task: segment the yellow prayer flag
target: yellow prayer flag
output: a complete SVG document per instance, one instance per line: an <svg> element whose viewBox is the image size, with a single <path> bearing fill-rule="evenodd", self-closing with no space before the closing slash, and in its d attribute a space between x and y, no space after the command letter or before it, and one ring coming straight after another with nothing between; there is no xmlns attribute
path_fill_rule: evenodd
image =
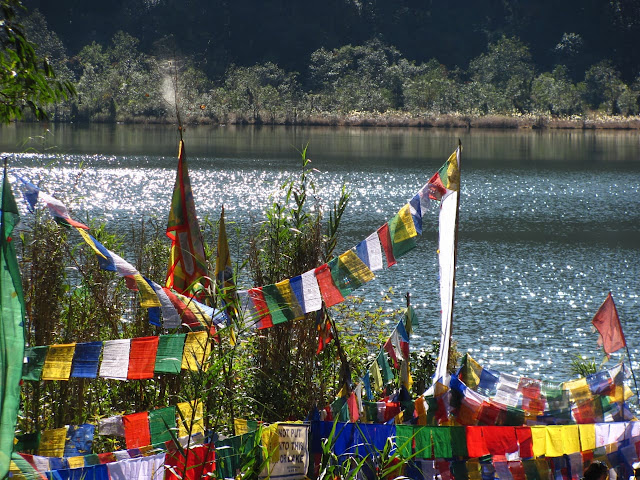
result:
<svg viewBox="0 0 640 480"><path fill-rule="evenodd" d="M571 400L576 403L582 403L589 399L593 396L588 385L586 378L582 378L565 382L564 381L563 388L569 391Z"/></svg>
<svg viewBox="0 0 640 480"><path fill-rule="evenodd" d="M373 380L373 384L374 390L378 391L382 389L383 385L382 377L380 370L376 361L371 364L369 371L371 376Z"/></svg>
<svg viewBox="0 0 640 480"><path fill-rule="evenodd" d="M200 369L206 370L208 364L208 360L211 349L207 331L199 331L197 332L189 332L186 337L183 353L181 368L188 370L196 371Z"/></svg>
<svg viewBox="0 0 640 480"><path fill-rule="evenodd" d="M579 430L578 425L561 425L562 434L563 454L569 455L571 454L580 452L580 441Z"/></svg>
<svg viewBox="0 0 640 480"><path fill-rule="evenodd" d="M68 380L71 372L73 358L75 350L75 343L69 344L53 345L49 347L42 371L42 380Z"/></svg>
<svg viewBox="0 0 640 480"><path fill-rule="evenodd" d="M468 460L466 463L468 474L468 480L482 480L481 468L480 464L478 460Z"/></svg>
<svg viewBox="0 0 640 480"><path fill-rule="evenodd" d="M140 305L144 308L160 307L161 305L160 301L157 295L153 289L140 273L137 273L132 276L135 280L141 298Z"/></svg>
<svg viewBox="0 0 640 480"><path fill-rule="evenodd" d="M41 433L40 444L39 443L38 455L48 457L63 457L67 431L66 427L56 429L46 430Z"/></svg>
<svg viewBox="0 0 640 480"><path fill-rule="evenodd" d="M357 255L353 250L348 250L338 257L346 269L356 278L362 283L368 282L374 279L375 275Z"/></svg>
<svg viewBox="0 0 640 480"><path fill-rule="evenodd" d="M69 469L81 468L85 466L85 460L84 456L75 456L73 457L67 457L67 460L69 464Z"/></svg>
<svg viewBox="0 0 640 480"><path fill-rule="evenodd" d="M628 386L624 385L615 385L613 391L613 395L608 395L608 399L610 403L621 403L625 401L633 395L632 391Z"/></svg>
<svg viewBox="0 0 640 480"><path fill-rule="evenodd" d="M580 438L581 450L584 451L592 450L596 448L595 431L595 424L579 424L579 434Z"/></svg>
<svg viewBox="0 0 640 480"><path fill-rule="evenodd" d="M533 443L533 451L534 457L538 457L546 455L546 426L531 426L531 430Z"/></svg>
<svg viewBox="0 0 640 480"><path fill-rule="evenodd" d="M298 320L304 318L304 313L290 285L290 279L286 279L275 284L275 285L279 292L290 309L293 312L294 316L293 320Z"/></svg>
<svg viewBox="0 0 640 480"><path fill-rule="evenodd" d="M550 425L546 427L546 457L560 457L564 454L563 437L562 425Z"/></svg>
<svg viewBox="0 0 640 480"><path fill-rule="evenodd" d="M236 436L242 435L248 433L248 423L246 419L236 419L238 418L234 419L234 431Z"/></svg>
<svg viewBox="0 0 640 480"><path fill-rule="evenodd" d="M280 447L278 431L278 422L262 428L261 434L261 438L263 454L263 459L267 460L267 471L271 470L270 463L278 463L279 455L278 457Z"/></svg>
<svg viewBox="0 0 640 480"><path fill-rule="evenodd" d="M414 404L415 408L418 419L418 425L427 425L426 403L423 396L416 398Z"/></svg>
<svg viewBox="0 0 640 480"><path fill-rule="evenodd" d="M192 402L182 402L177 404L176 406L179 412L178 419L178 433L179 437L184 437L190 434L193 435L199 433L204 433L203 405L201 401L194 401ZM193 407L194 403L196 404L195 411Z"/></svg>
<svg viewBox="0 0 640 480"><path fill-rule="evenodd" d="M479 385L480 381L480 373L483 369L471 356L467 354L466 359L466 368L464 372L464 376L463 381L469 388L474 389Z"/></svg>
<svg viewBox="0 0 640 480"><path fill-rule="evenodd" d="M400 210L397 215L398 217L398 223L394 231L392 238L394 243L399 243L417 236L417 233L411 212L409 203L406 203Z"/></svg>

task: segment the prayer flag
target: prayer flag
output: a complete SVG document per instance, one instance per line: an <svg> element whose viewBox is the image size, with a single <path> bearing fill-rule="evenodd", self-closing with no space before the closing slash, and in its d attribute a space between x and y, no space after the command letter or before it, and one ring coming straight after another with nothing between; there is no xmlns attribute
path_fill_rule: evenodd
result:
<svg viewBox="0 0 640 480"><path fill-rule="evenodd" d="M330 343L333 338L333 334L331 322L325 310L321 310L317 312L316 320L316 324L318 332L318 346L316 354L318 354Z"/></svg>
<svg viewBox="0 0 640 480"><path fill-rule="evenodd" d="M390 234L389 225L390 224L386 223L378 229L377 232L379 239L381 245L386 257L387 263L387 267L390 267L396 264L397 262L394 256L393 249L393 245L392 240Z"/></svg>
<svg viewBox="0 0 640 480"><path fill-rule="evenodd" d="M45 457L63 457L67 432L67 427L64 427L55 429L42 431L41 438L38 454Z"/></svg>
<svg viewBox="0 0 640 480"><path fill-rule="evenodd" d="M336 272L335 272L339 279L351 290L356 289L375 278L373 273L359 258L354 251L349 250L339 256ZM336 276L334 276L334 281L337 286ZM332 275L334 275L334 271L332 268Z"/></svg>
<svg viewBox="0 0 640 480"><path fill-rule="evenodd" d="M98 423L98 435L111 435L120 437L124 437L124 427L122 417L121 415L100 419Z"/></svg>
<svg viewBox="0 0 640 480"><path fill-rule="evenodd" d="M127 379L144 379L153 378L157 351L158 347L159 337L155 336L149 337L141 337L131 339Z"/></svg>
<svg viewBox="0 0 640 480"><path fill-rule="evenodd" d="M102 342L99 341L95 342L80 343L76 344L73 358L71 374L70 376L76 378L96 378L98 370L100 354L102 353Z"/></svg>
<svg viewBox="0 0 640 480"><path fill-rule="evenodd" d="M301 306L298 301L291 287L289 278L284 280L275 284L275 285L284 301L288 306L291 310L294 316L294 320L298 320L304 318L304 313Z"/></svg>
<svg viewBox="0 0 640 480"><path fill-rule="evenodd" d="M127 376L129 360L130 343L130 339L106 340L103 346L103 357L100 369L99 376L103 378L122 380L126 380Z"/></svg>
<svg viewBox="0 0 640 480"><path fill-rule="evenodd" d="M71 372L72 362L74 356L75 344L64 344L60 345L53 345L49 348L42 372L42 380L68 380Z"/></svg>
<svg viewBox="0 0 640 480"><path fill-rule="evenodd" d="M200 331L198 332L189 332L186 337L182 361L181 368L194 371L203 370L204 372L207 368L211 347L207 332Z"/></svg>
<svg viewBox="0 0 640 480"><path fill-rule="evenodd" d="M24 358L25 358L22 371L22 380L40 381L41 375L44 364L49 347L50 346L40 346L36 347L26 347L24 351Z"/></svg>
<svg viewBox="0 0 640 480"><path fill-rule="evenodd" d="M20 273L14 246L11 235L19 220L18 209L7 176L7 167L5 162L0 217L0 382L0 478L4 478L8 473L14 444L15 429L20 401L20 383L22 375L24 352L24 299Z"/></svg>
<svg viewBox="0 0 640 480"><path fill-rule="evenodd" d="M615 304L610 292L592 320L592 323L599 333L598 345L602 346L607 356L626 346L626 341L622 329Z"/></svg>
<svg viewBox="0 0 640 480"><path fill-rule="evenodd" d="M409 201L410 211L415 229L417 234L422 234L422 216L421 199L419 194L417 194Z"/></svg>
<svg viewBox="0 0 640 480"><path fill-rule="evenodd" d="M204 433L204 420L203 403L198 400L190 402L181 402L176 405L179 414L178 423L178 433L179 437L184 437L188 435L192 436L198 433Z"/></svg>
<svg viewBox="0 0 640 480"><path fill-rule="evenodd" d="M315 274L315 270L311 270L300 275L290 279L290 286L296 297L304 313L316 312L322 308L322 298L318 283Z"/></svg>
<svg viewBox="0 0 640 480"><path fill-rule="evenodd" d="M268 306L261 288L253 288L248 290L248 294L254 306L254 308L260 318L255 324L257 329L269 328L273 326L272 316L270 314Z"/></svg>
<svg viewBox="0 0 640 480"><path fill-rule="evenodd" d="M181 369L186 334L177 334L173 335L160 335L159 340L158 347L155 359L154 373L166 373L179 374Z"/></svg>
<svg viewBox="0 0 640 480"><path fill-rule="evenodd" d="M172 431L175 431L176 427L176 407L174 406L157 409L149 411L149 425L151 440L151 444L163 443L172 440Z"/></svg>
<svg viewBox="0 0 640 480"><path fill-rule="evenodd" d="M162 312L163 324L163 328L168 329L178 328L181 324L181 317L177 310L164 290L162 286L146 278L145 279L156 293L156 294L160 303L160 308Z"/></svg>
<svg viewBox="0 0 640 480"><path fill-rule="evenodd" d="M295 316L289 305L280 293L277 286L272 284L273 285L266 285L262 287L262 292L271 316L273 325L275 325L293 320Z"/></svg>
<svg viewBox="0 0 640 480"><path fill-rule="evenodd" d="M448 159L445 163L432 177L427 184L429 189L429 197L434 200L440 200L447 194L453 191L458 191L460 188L460 148L458 148Z"/></svg>
<svg viewBox="0 0 640 480"><path fill-rule="evenodd" d="M373 272L383 268L382 259L382 251L380 241L377 232L374 232L356 246L356 252L358 256L367 267Z"/></svg>
<svg viewBox="0 0 640 480"><path fill-rule="evenodd" d="M92 445L94 437L95 425L86 424L75 426L69 426L66 437L66 442L64 448L64 456L67 457L90 454L92 449Z"/></svg>
<svg viewBox="0 0 640 480"><path fill-rule="evenodd" d="M124 431L125 441L127 449L137 448L149 445L151 444L151 440L149 426L149 412L140 412L135 414L124 415L122 419L124 427Z"/></svg>
<svg viewBox="0 0 640 480"><path fill-rule="evenodd" d="M449 357L453 310L453 305L455 270L455 244L459 196L460 168L460 147L458 147L445 164L430 180L432 197L441 201L439 219L439 260L441 319L440 346L437 365L434 376L434 382L446 376Z"/></svg>
<svg viewBox="0 0 640 480"><path fill-rule="evenodd" d="M325 264L315 269L315 275L325 304L328 308L344 301L344 298L342 294L335 284L332 277L329 265L325 263Z"/></svg>
<svg viewBox="0 0 640 480"><path fill-rule="evenodd" d="M417 234L415 228L410 212L409 204L406 204L393 218L388 224L394 258L398 258L404 255L414 248L416 247L416 238Z"/></svg>
<svg viewBox="0 0 640 480"><path fill-rule="evenodd" d="M209 285L208 274L202 237L195 209L195 205L188 172L184 144L181 139L179 146L178 166L166 233L172 242L170 253L170 260L167 275L166 286L182 294L193 292L201 299L204 295L204 291Z"/></svg>

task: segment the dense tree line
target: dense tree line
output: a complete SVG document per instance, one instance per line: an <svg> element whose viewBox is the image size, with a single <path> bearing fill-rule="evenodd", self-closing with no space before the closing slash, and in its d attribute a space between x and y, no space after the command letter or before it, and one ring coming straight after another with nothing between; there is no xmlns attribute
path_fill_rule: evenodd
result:
<svg viewBox="0 0 640 480"><path fill-rule="evenodd" d="M175 117L176 102L186 121L217 123L312 123L332 115L367 114L435 115L456 113L465 115L514 114L580 115L592 111L613 115L635 115L639 112L640 64L628 65L635 54L629 50L624 61L611 49L611 58L602 57L590 46L596 39L581 33L561 33L553 47L542 52L539 46L551 37L528 44L524 36L505 35L532 25L522 17L527 8L512 5L511 20L465 32L459 26L472 21L469 13L455 15L448 7L428 12L408 3L404 10L387 2L370 3L330 2L319 8L319 18L330 10L343 12L330 27L341 29L340 23L353 16L376 25L368 39L355 44L365 36L354 22L352 36L336 35L355 42L335 46L335 36L321 28L325 24L314 15L314 22L289 24L308 7L298 5L277 21L281 34L264 38L253 48L254 29L273 30L271 7L259 6L245 12L247 19L242 49L226 49L217 27L231 36L237 35L233 23L243 3L206 8L197 2L158 1L110 3L113 10L122 13L122 22L111 22L112 12L107 12L100 32L112 30L139 19L135 36L117 29L110 38L86 31L97 19L100 9L53 9L43 5L24 20L26 30L63 79L75 82L78 97L55 107L54 118L62 120L91 121L164 121ZM624 32L637 31L639 14L633 4L611 3L597 7L598 2L590 2L574 14L584 21L597 19L619 32L612 37L601 30L603 46L615 40L624 46ZM418 38L425 34L417 24L441 25L428 35L446 28L441 37L422 47L422 55L396 29ZM83 27L60 35L49 26L59 24L61 12L68 12L70 24L82 21ZM165 23L192 18L194 23L179 36L170 35L179 26ZM438 51L461 66L435 58L415 60L430 51ZM473 39L464 53L459 49L461 39ZM249 20L257 15L262 10L263 21L250 26ZM485 20L502 17L488 7ZM410 21L416 23L414 31L399 27ZM405 51L382 39L395 38ZM286 33L292 36L282 46L277 42ZM202 23L211 14L212 24L207 30ZM82 31L91 42L80 46ZM625 12L625 26L615 12ZM532 19L541 12L528 12L526 19ZM545 29L555 29L553 18ZM63 39L67 39L74 47L67 49ZM389 19L397 19L393 29ZM208 50L200 48L205 40ZM308 51L310 45L319 47Z"/></svg>

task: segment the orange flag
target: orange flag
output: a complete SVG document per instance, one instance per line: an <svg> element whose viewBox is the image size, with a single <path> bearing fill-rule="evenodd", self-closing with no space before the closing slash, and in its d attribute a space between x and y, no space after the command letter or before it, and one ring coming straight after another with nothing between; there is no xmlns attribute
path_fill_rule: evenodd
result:
<svg viewBox="0 0 640 480"><path fill-rule="evenodd" d="M622 329L615 304L610 291L607 297L592 320L592 323L599 333L598 345L601 345L608 357L612 353L626 346L626 341Z"/></svg>

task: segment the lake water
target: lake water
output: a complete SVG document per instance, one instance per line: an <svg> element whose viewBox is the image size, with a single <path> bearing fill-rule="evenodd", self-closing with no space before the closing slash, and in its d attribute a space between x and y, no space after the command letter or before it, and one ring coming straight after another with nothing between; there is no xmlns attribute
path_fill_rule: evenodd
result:
<svg viewBox="0 0 640 480"><path fill-rule="evenodd" d="M343 221L338 254L350 248L388 221L445 161L461 139L463 147L458 265L453 334L461 351L471 353L480 363L508 373L516 373L558 382L570 379L570 361L577 353L599 361L603 356L596 344L597 334L591 332L591 319L610 290L616 302L636 370L640 361L640 142L637 132L527 131L261 127L194 127L184 133L197 214L217 217L224 203L228 219L246 233L252 223L260 221L270 194L301 167L298 150L308 143L320 198L332 202L344 181L353 195ZM173 126L50 126L46 133L40 125L15 125L0 128L0 151L16 153L9 165L67 203L78 219L106 220L110 229L126 233L131 224L152 216L165 226L175 175L178 135ZM424 231L417 248L399 260L398 265L380 272L374 281L354 292L366 298L366 305L395 309L404 306L404 294L409 291L420 321L411 344L418 346L439 337L439 308L437 262L437 207L424 216ZM381 299L390 286L396 293L389 302ZM621 356L615 353L609 365Z"/></svg>

